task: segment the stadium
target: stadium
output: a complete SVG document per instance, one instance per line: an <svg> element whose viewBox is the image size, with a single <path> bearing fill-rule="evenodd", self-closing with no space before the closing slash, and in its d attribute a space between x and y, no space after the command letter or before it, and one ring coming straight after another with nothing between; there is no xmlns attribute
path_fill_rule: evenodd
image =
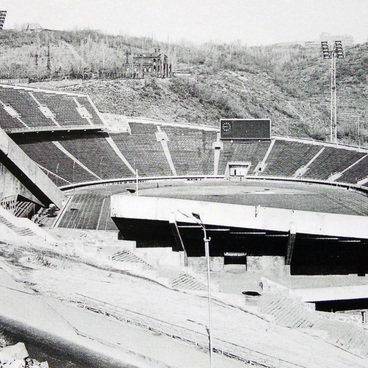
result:
<svg viewBox="0 0 368 368"><path fill-rule="evenodd" d="M111 201L108 195L95 194L101 185L115 184L114 190L120 190L118 184L128 184L144 196L165 197L218 203L217 208L206 208L207 212L216 212L219 219L216 226L220 226L225 210L229 211L227 225L212 238L211 254L223 258L226 253L237 253L248 256L283 256L293 273L354 273L362 275L366 273L366 235L363 230L366 212L365 197L368 175L366 171L367 152L363 149L293 139L271 138L269 121L232 121L235 133L224 132L226 122L222 121L222 130L213 128L173 125L158 122L132 121L121 123L115 131L107 126L88 96L59 93L16 87L3 86L0 92L3 109L2 128L8 136L47 176L54 183L57 200L38 203L39 207L52 204L62 210L56 223L59 227L95 230L111 230L116 228L110 219ZM120 219L119 209L114 210L113 220L119 229L121 238L137 241L137 247L171 247L174 252L184 248L173 238L184 236L183 244L190 243L186 252L189 257L202 256L201 242L186 241L186 237L196 238L196 231L184 230L172 233L169 226L158 229L152 218L145 218L145 212L149 212L150 201L135 206L136 199L130 197L128 205L121 204L114 206L126 210ZM264 211L277 207L279 212L261 215L261 226L253 224L248 213L241 216L249 218L249 224L239 228L230 212L238 208L219 204L241 205L254 214L260 206ZM9 209L12 202L17 210L22 207L14 196L6 195L2 201ZM331 229L311 228L302 224L322 221L331 224ZM134 206L142 211L134 217L137 227L127 221ZM309 219L290 219L290 211L301 211ZM63 208L60 202L61 193L67 193L68 202ZM68 195L72 191L82 187L88 194ZM28 211L36 212L37 205L29 200ZM274 217L285 219L285 224L273 225ZM255 124L244 133L236 126ZM167 210L174 214L182 209L178 206ZM176 220L178 228L186 223L182 218ZM125 199L115 195L112 202ZM163 190L168 185L174 189Z"/></svg>
<svg viewBox="0 0 368 368"><path fill-rule="evenodd" d="M2 270L13 277L2 297L11 301L1 316L2 327L30 340L30 346L40 346L39 332L46 329L49 339L73 361L83 360L82 366L190 366L190 362L174 357L189 349L187 357L197 360L196 366L207 366L207 332L214 361L223 366L258 365L269 367L308 367L326 365L363 367L367 352L364 323L367 298L365 275L368 271L368 217L368 151L364 148L273 136L269 120L222 120L218 128L180 124L101 114L87 95L52 91L18 86L0 85L1 226L3 237L1 254ZM140 329L143 335L155 333L162 351L166 343L172 354L152 353L144 347L155 342L123 348L117 336L102 337L105 328L114 329L117 322ZM42 295L58 317L50 317L51 323L27 316L26 329L18 325L26 317L11 303L29 304L37 315L48 316L49 310L19 293L19 285L13 281L23 282ZM58 318L64 319L78 331L79 340L55 333ZM251 334L246 338L243 331L224 334L228 327L240 321L249 324ZM212 311L213 326L206 321L206 287L214 296ZM265 342L267 328L278 329L271 344ZM119 293L120 289L138 297L128 304ZM100 287L93 291L87 280L95 277ZM318 311L346 311L335 318ZM90 346L80 336L86 336L100 346ZM167 304L171 310L180 309L171 316L164 312ZM98 320L102 314L108 327L100 327ZM85 332L85 325L96 325L94 331ZM246 318L262 318L262 326ZM81 308L91 314L76 316ZM130 289L119 278L122 272ZM106 282L106 291L101 290L101 282ZM82 326L77 323L82 319L89 320ZM116 288L108 292L112 282Z"/></svg>

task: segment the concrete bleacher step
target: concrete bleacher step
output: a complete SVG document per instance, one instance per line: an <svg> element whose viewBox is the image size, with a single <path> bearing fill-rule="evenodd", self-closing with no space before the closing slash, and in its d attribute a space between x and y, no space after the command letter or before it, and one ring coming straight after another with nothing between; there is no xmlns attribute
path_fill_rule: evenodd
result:
<svg viewBox="0 0 368 368"><path fill-rule="evenodd" d="M123 263L134 264L139 266L145 269L152 269L153 267L148 263L136 255L132 252L128 250L124 249L124 250L119 251L114 254L110 257L111 260Z"/></svg>
<svg viewBox="0 0 368 368"><path fill-rule="evenodd" d="M184 290L190 290L205 291L208 289L207 288L206 284L201 281L197 279L193 276L186 272L181 272L178 276L174 277L171 281L171 287L175 289Z"/></svg>
<svg viewBox="0 0 368 368"><path fill-rule="evenodd" d="M31 237L49 241L50 243L54 243L55 239L47 233L37 225L28 219L26 218L20 218L16 217L6 210L0 206L0 224L11 231L6 235L14 234L21 237Z"/></svg>
<svg viewBox="0 0 368 368"><path fill-rule="evenodd" d="M0 215L0 223L4 225L11 230L16 234L19 236L32 236L36 235L30 228L24 227L20 227L15 225L9 221L4 217Z"/></svg>
<svg viewBox="0 0 368 368"><path fill-rule="evenodd" d="M310 309L309 311L307 307L301 300L280 294L267 293L263 295L259 300L258 307L260 312L264 314L271 315L277 324L285 327L294 328L310 328L315 325L317 318Z"/></svg>
<svg viewBox="0 0 368 368"><path fill-rule="evenodd" d="M332 321L324 319L320 319L315 323L315 328L326 331L328 340L335 345L348 350L355 351L361 355L368 357L368 329L363 327L365 326L356 322L344 322Z"/></svg>

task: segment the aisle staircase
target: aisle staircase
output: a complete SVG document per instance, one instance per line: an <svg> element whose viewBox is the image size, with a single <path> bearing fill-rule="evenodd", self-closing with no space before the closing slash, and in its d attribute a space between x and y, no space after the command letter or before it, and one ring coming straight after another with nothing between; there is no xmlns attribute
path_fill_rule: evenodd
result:
<svg viewBox="0 0 368 368"><path fill-rule="evenodd" d="M316 316L307 306L307 305L300 300L282 294L274 293L263 294L259 301L258 307L260 312L264 314L271 315L275 322L280 326L292 328L310 328L314 326L316 322Z"/></svg>
<svg viewBox="0 0 368 368"><path fill-rule="evenodd" d="M20 237L24 238L27 237L38 238L41 240L45 240L54 243L55 239L37 225L30 220L26 218L20 218L15 216L0 206L0 226L5 228L4 236L13 237Z"/></svg>
<svg viewBox="0 0 368 368"><path fill-rule="evenodd" d="M117 252L110 257L111 260L123 263L134 264L143 268L144 269L152 269L152 266L141 258L129 250L125 249L121 250L121 251Z"/></svg>
<svg viewBox="0 0 368 368"><path fill-rule="evenodd" d="M186 290L204 291L208 290L206 284L199 280L195 277L184 271L185 272L183 272L171 279L171 286L173 289Z"/></svg>

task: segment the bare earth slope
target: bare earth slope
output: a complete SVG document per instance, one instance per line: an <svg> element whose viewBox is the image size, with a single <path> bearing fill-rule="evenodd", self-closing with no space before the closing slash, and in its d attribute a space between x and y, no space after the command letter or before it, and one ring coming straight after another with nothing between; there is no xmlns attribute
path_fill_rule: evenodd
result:
<svg viewBox="0 0 368 368"><path fill-rule="evenodd" d="M133 266L120 260L114 260L113 255L132 246L115 240L116 234L108 233L77 231L66 231L54 230L53 235L60 240L59 246L50 246L38 239L28 239L27 243L9 235L0 247L1 265L3 275L0 288L3 306L0 313L3 317L19 319L37 329L47 328L49 336L69 337L71 341L97 351L104 351L117 359L129 358L138 362L145 356L146 364L136 366L169 367L207 366L206 347L207 301L206 294L200 291L183 291L172 289L165 278L154 268L147 270L147 264ZM279 323L273 317L258 310L255 305L214 291L213 310L213 339L215 350L238 357L234 360L215 352L215 367L239 367L250 361L268 367L367 367L365 345L358 349L355 345L351 347L341 339L334 343L328 336L329 332L320 330L325 325L316 323L324 318L317 314L302 318L309 323L291 328ZM294 311L299 313L303 309L300 305Z"/></svg>

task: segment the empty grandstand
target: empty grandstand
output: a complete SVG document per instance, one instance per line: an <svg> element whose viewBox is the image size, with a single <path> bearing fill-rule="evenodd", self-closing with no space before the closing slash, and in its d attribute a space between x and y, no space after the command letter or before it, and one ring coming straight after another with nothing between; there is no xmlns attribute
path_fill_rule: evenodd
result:
<svg viewBox="0 0 368 368"><path fill-rule="evenodd" d="M34 291L34 295L21 289L23 303L37 306L31 309L39 314L38 295L47 295L47 302L42 305L50 320L60 322L60 333L73 331L78 336L77 343L98 339L103 357L112 341L120 341L114 346L120 353L128 340L124 332L124 342L114 335L122 326L142 329L162 343L161 337L170 345L177 340L190 346L190 352L207 352L209 331L207 326L204 291L215 292L214 312L216 322L213 352L221 366L261 365L267 367L318 367L322 356L329 366L334 356L341 356L340 366L365 366L359 363L366 357L365 329L355 325L344 335L345 323L336 331L336 324L302 303L314 303L319 310L367 309L366 286L364 275L368 272L367 192L368 172L368 149L307 140L275 137L264 140L220 140L220 129L127 117L123 129L111 129L88 96L20 87L0 86L0 138L1 206L0 229L5 229L1 256L10 259L6 269ZM158 356L136 344L129 349L154 366L176 366L177 357L167 360L166 350ZM206 267L203 225L210 239L208 271L214 276L214 283L205 282L204 271ZM265 333L287 326L265 347ZM289 287L293 282L297 283L304 278L313 285L309 288ZM13 281L4 289L10 296L20 286ZM80 322L87 314L90 319L91 332ZM239 321L253 325L249 332L239 327ZM11 307L8 314L19 318L18 309ZM42 321L32 315L39 329L45 328ZM316 355L316 364L307 361L312 352ZM112 335L108 327L111 322L116 327ZM301 342L290 347L296 335ZM323 356L327 348L332 350L331 356ZM299 347L312 345L307 353ZM96 315L101 318L101 325L96 324ZM14 216L33 218L33 222ZM36 224L44 226L52 237ZM321 275L332 277L326 281Z"/></svg>
<svg viewBox="0 0 368 368"><path fill-rule="evenodd" d="M107 179L125 178L135 176L137 171L141 177L183 176L200 175L241 176L296 178L354 184L363 184L368 174L364 164L367 150L294 139L285 139L273 137L271 141L254 140L248 141L223 141L219 146L218 137L219 129L212 128L190 127L158 122L136 121L130 122L130 132L112 133L103 133L106 127L100 114L88 96L3 85L0 88L0 126L25 150L27 154L41 166L59 186L76 183ZM49 152L48 158L41 152ZM42 135L42 130L48 133Z"/></svg>
<svg viewBox="0 0 368 368"><path fill-rule="evenodd" d="M235 180L246 181L260 179L276 180L280 182L307 183L330 185L353 190L365 199L365 186L368 176L368 168L365 164L368 153L366 149L305 140L273 137L265 140L220 140L220 129L182 125L128 118L128 128L121 131L111 131L89 97L84 95L1 85L0 90L0 126L58 187L68 194L68 189L92 186L88 194L76 196L71 195L66 209L58 220L58 226L94 229L116 229L109 216L111 194L118 193L119 189L101 195L93 193L95 185L125 183L120 191L138 192L141 185L155 180L157 188L166 180L217 180L227 191L203 189L202 196L196 197L194 192L186 194L184 188L179 197L209 201L242 204L242 194L228 193L228 183ZM288 200L288 196L279 197L263 196L257 200L248 195L248 205L306 210L320 212L345 213L349 215L366 215L366 210L353 195L349 200L355 205L351 206L338 199L341 195L332 193L324 195L323 202L310 201L314 194L302 192L297 202ZM290 234L272 235L273 242L278 237L276 248L271 252L261 247L256 251L251 247L246 249L242 246L222 248L214 253L223 257L227 251L232 251L259 255L263 252L285 257L285 262L292 262L287 249L290 239ZM264 238L248 234L239 238L237 242L251 244L250 241L272 243L269 234ZM297 246L295 262L301 263L305 256ZM142 242L136 234L136 239L143 247L160 241L156 240ZM365 273L367 267L361 265L352 268L358 273ZM337 236L341 251L353 245L346 244ZM364 248L364 237L359 240L360 248ZM202 252L193 252L189 255L198 256ZM332 271L329 259L327 268ZM309 242L308 235L303 241ZM170 184L174 188L180 184ZM347 238L354 238L352 233Z"/></svg>
<svg viewBox="0 0 368 368"><path fill-rule="evenodd" d="M88 97L83 95L40 90L23 87L6 85L0 85L0 127L8 133L38 131L45 130L49 131L67 128L74 129L82 128L85 129L103 127L104 125L96 108Z"/></svg>

